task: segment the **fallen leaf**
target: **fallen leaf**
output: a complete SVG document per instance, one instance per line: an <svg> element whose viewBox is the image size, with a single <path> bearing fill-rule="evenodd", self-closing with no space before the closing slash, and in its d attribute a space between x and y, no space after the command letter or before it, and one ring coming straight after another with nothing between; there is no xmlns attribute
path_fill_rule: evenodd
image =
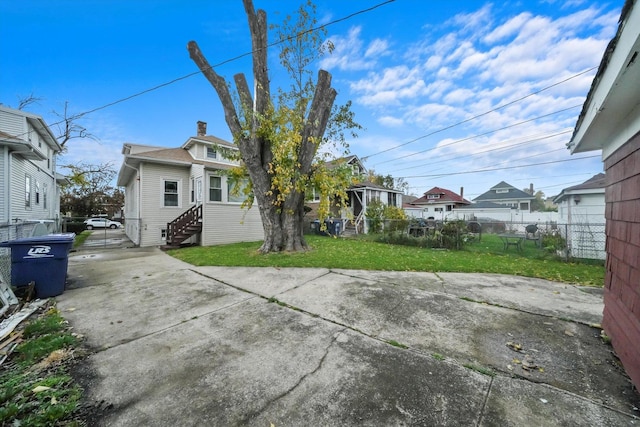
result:
<svg viewBox="0 0 640 427"><path fill-rule="evenodd" d="M548 403L548 400L541 398L540 397L540 401L545 404Z"/></svg>
<svg viewBox="0 0 640 427"><path fill-rule="evenodd" d="M44 391L52 389L50 387L42 386L37 386L32 390L34 393L38 393Z"/></svg>
<svg viewBox="0 0 640 427"><path fill-rule="evenodd" d="M52 396L51 400L51 404L54 405L58 403L57 400L55 396Z"/></svg>
<svg viewBox="0 0 640 427"><path fill-rule="evenodd" d="M510 341L505 344L510 348L515 351L520 352L522 351L522 345L518 343L515 343Z"/></svg>
<svg viewBox="0 0 640 427"><path fill-rule="evenodd" d="M573 337L574 336L576 335L572 332L568 330L566 330L564 331L565 335Z"/></svg>
<svg viewBox="0 0 640 427"><path fill-rule="evenodd" d="M65 310L68 312L72 312L76 310L76 308L72 307Z"/></svg>

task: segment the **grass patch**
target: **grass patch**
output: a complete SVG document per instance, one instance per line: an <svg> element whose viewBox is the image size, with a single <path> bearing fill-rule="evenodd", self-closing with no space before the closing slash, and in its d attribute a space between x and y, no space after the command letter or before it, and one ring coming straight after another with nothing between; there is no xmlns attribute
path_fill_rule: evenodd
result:
<svg viewBox="0 0 640 427"><path fill-rule="evenodd" d="M605 270L603 265L561 261L542 249L537 248L532 241L525 241L522 252L511 249L504 251L500 239L495 235L483 234L482 241L468 245L462 250L436 250L373 242L370 236L334 239L322 236L308 235L306 239L312 250L299 253L275 253L263 255L258 252L261 242L253 242L204 247L198 246L168 251L172 256L197 266L237 266L325 268L428 272L496 273L538 278L581 285L603 287Z"/></svg>
<svg viewBox="0 0 640 427"><path fill-rule="evenodd" d="M471 370L475 371L479 373L488 376L493 377L497 376L495 372L489 368L484 367L472 364L463 364L464 367Z"/></svg>
<svg viewBox="0 0 640 427"><path fill-rule="evenodd" d="M82 389L76 385L68 372L64 359L65 352L78 343L77 338L70 333L66 324L55 308L51 308L38 319L29 321L22 331L23 342L19 344L0 370L0 425L45 426L59 425L72 426L84 425L73 416L77 411L82 393Z"/></svg>
<svg viewBox="0 0 640 427"><path fill-rule="evenodd" d="M73 248L76 248L81 246L91 234L91 232L86 230L85 230L75 236L75 239L73 244Z"/></svg>
<svg viewBox="0 0 640 427"><path fill-rule="evenodd" d="M445 360L445 356L442 355L438 353L432 353L432 357L437 360L441 361Z"/></svg>
<svg viewBox="0 0 640 427"><path fill-rule="evenodd" d="M409 347L394 340L388 340L387 343L395 347L401 348L404 349L408 349Z"/></svg>

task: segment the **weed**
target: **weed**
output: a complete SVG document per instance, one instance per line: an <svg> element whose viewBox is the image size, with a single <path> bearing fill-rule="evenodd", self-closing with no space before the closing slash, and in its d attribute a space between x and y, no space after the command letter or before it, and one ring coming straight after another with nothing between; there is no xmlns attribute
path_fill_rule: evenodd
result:
<svg viewBox="0 0 640 427"><path fill-rule="evenodd" d="M497 376L495 372L489 368L484 367L472 364L463 364L464 367L471 370L478 372L478 373L492 377L493 377Z"/></svg>
<svg viewBox="0 0 640 427"><path fill-rule="evenodd" d="M393 346L404 349L408 349L409 347L394 340L388 340L387 343Z"/></svg>
<svg viewBox="0 0 640 427"><path fill-rule="evenodd" d="M432 353L432 357L437 360L441 360L439 361L445 360L445 356L442 355L438 353Z"/></svg>
<svg viewBox="0 0 640 427"><path fill-rule="evenodd" d="M17 347L11 357L18 360L4 369L0 375L0 425L21 425L38 426L61 425L81 425L78 421L72 419L82 395L82 389L74 383L63 364L55 366L47 365L43 359L65 348L77 344L77 338L66 330L66 324L56 309L51 309L41 317L28 323L23 330L25 341Z"/></svg>

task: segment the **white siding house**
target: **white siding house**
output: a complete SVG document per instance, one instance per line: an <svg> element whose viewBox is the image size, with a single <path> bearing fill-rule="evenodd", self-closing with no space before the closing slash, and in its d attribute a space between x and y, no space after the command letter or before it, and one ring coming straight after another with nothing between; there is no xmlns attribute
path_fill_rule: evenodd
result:
<svg viewBox="0 0 640 427"><path fill-rule="evenodd" d="M125 187L125 232L132 242L140 246L176 245L184 242L206 245L262 240L264 235L257 205L250 209L241 209L242 198L233 194L230 181L224 172L234 167L237 163L224 157L224 150L237 150L233 144L212 136L205 135L206 123L198 122L198 135L190 138L179 148L167 148L124 143L123 150L124 160L118 176L118 186Z"/></svg>
<svg viewBox="0 0 640 427"><path fill-rule="evenodd" d="M52 132L40 116L22 111L0 106L0 224L2 232L0 239L5 240L30 234L38 222L51 221L54 225L59 218L59 196L58 179L63 178L56 174L56 157L61 148Z"/></svg>
<svg viewBox="0 0 640 427"><path fill-rule="evenodd" d="M337 159L328 163L329 169L337 167L348 166L351 170L355 181L359 181L352 185L346 190L347 196L347 206L338 211L333 212L334 218L342 222L348 230L350 229L356 233L368 233L368 225L365 215L368 207L372 201L378 201L387 206L393 206L402 209L402 191L392 189L364 180L358 179L366 176L367 171L357 155L350 155L350 156ZM314 193L305 204L311 208L310 218L323 220L327 218L317 218L317 209L319 202L319 195Z"/></svg>
<svg viewBox="0 0 640 427"><path fill-rule="evenodd" d="M570 255L578 258L605 259L606 254L604 234L605 226L605 193L606 185L604 173L600 173L581 184L564 189L553 201L558 205L559 223L566 224L565 228L559 227L566 240Z"/></svg>

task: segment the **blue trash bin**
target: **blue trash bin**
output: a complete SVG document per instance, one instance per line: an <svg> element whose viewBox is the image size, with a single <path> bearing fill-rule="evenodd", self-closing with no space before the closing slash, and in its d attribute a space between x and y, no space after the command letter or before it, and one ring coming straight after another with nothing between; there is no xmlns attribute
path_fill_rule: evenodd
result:
<svg viewBox="0 0 640 427"><path fill-rule="evenodd" d="M31 281L35 281L35 292L37 298L45 298L60 295L64 291L68 266L68 255L73 245L75 233L64 233L18 239L0 243L0 247L8 247L11 251L11 285L18 287L27 286Z"/></svg>

